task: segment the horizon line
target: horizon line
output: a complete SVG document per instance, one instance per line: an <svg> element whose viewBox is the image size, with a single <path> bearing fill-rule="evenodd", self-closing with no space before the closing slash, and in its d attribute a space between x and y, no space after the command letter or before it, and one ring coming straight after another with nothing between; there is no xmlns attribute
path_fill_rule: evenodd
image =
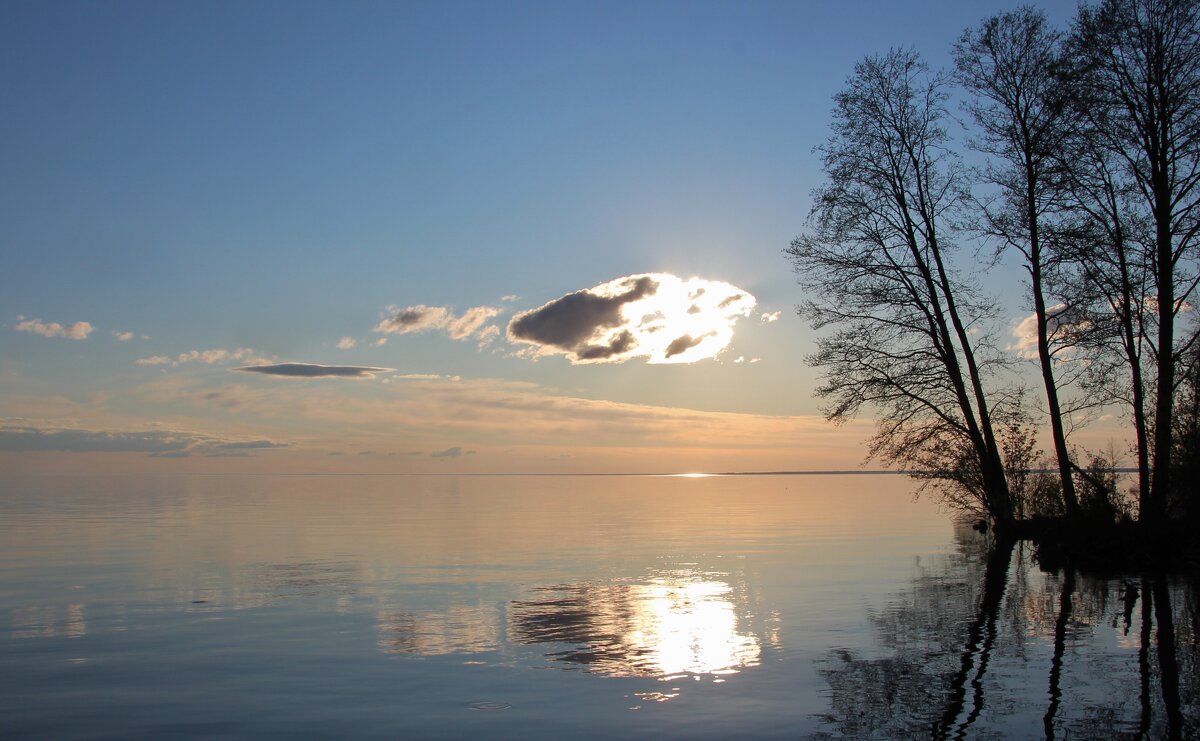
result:
<svg viewBox="0 0 1200 741"><path fill-rule="evenodd" d="M126 473L50 472L18 473L14 475L39 476L134 476L141 475L166 476L405 476L523 477L677 477L681 478L777 476L854 475L915 475L929 472L910 470L872 469L829 469L822 470L735 471L715 472L483 472L277 472L178 472L159 471ZM1116 473L1137 473L1137 468L1118 467L1111 470ZM1054 473L1053 469L1032 469L1033 473Z"/></svg>

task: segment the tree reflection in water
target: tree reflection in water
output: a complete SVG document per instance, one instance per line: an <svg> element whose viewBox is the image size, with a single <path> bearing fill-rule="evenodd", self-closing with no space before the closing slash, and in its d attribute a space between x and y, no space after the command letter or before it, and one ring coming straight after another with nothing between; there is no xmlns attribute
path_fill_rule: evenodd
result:
<svg viewBox="0 0 1200 741"><path fill-rule="evenodd" d="M831 651L821 669L829 685L830 711L822 716L821 737L870 738L977 738L1043 735L1047 738L1182 738L1200 735L1198 663L1200 640L1196 581L1149 575L1139 581L1093 577L1064 570L1058 574L1041 574L1025 544L996 544L964 527L957 534L955 552L919 569L909 588L869 615L881 649L870 655L843 649Z"/></svg>

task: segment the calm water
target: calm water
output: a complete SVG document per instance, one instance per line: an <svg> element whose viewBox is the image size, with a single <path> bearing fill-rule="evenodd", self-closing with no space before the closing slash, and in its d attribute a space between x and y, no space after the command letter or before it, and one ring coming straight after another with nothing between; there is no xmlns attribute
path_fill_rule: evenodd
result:
<svg viewBox="0 0 1200 741"><path fill-rule="evenodd" d="M291 477L33 478L4 480L0 504L0 734L6 738L185 737L617 737L1035 737L1186 736L1197 732L1198 589L1183 580L1096 579L1041 573L1026 550L991 555L982 536L958 527L931 502L913 501L907 479L865 475L749 477Z"/></svg>

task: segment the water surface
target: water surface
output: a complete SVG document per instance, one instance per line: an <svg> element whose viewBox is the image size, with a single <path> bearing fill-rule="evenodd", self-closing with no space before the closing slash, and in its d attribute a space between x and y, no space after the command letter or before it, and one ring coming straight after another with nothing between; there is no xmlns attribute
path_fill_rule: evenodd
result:
<svg viewBox="0 0 1200 741"><path fill-rule="evenodd" d="M0 729L5 737L438 737L487 736L846 737L1167 735L1196 729L1197 590L1183 580L1098 579L1041 573L1026 550L990 556L986 539L954 524L933 502L914 501L908 480L893 475L737 477L452 477L329 476L43 477L5 480L0 498Z"/></svg>

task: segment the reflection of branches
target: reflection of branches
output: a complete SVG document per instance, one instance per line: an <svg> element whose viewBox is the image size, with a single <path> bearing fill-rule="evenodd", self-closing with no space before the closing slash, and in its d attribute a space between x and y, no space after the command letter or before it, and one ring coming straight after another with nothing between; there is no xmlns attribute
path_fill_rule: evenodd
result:
<svg viewBox="0 0 1200 741"><path fill-rule="evenodd" d="M996 635L996 619L1004 594L1014 542L1010 540L996 543L989 555L984 575L984 590L975 619L968 633L968 641L961 658L961 667L951 683L950 698L939 722L935 723L932 729L932 735L939 739L947 738L965 703L967 677L971 676L972 692L972 707L967 717L958 728L955 736L961 738L969 726L974 723L982 709L983 703L982 683Z"/></svg>
<svg viewBox="0 0 1200 741"><path fill-rule="evenodd" d="M1174 622L1169 592L1164 578L1160 578L1155 581L1153 588L1154 609L1157 626L1157 638L1161 688L1168 721L1168 734L1171 739L1178 739L1182 737L1183 720L1180 705L1179 682L1179 671L1176 653Z"/></svg>
<svg viewBox="0 0 1200 741"><path fill-rule="evenodd" d="M1051 741L1054 737L1054 719L1057 713L1062 695L1061 683L1067 626L1070 619L1072 608L1072 598L1075 587L1075 573L1068 568L1063 581L1059 613L1054 632L1054 647L1049 684L1050 703L1043 720L1046 738Z"/></svg>
<svg viewBox="0 0 1200 741"><path fill-rule="evenodd" d="M830 686L830 708L816 737L860 738L1067 737L1093 738L1132 735L1142 738L1200 737L1200 633L1196 585L1146 577L1142 584L1064 571L1059 578L1038 573L1028 552L999 544L987 553L985 538L965 529L959 532L959 550L937 566L924 566L906 589L871 616L884 654L865 657L844 648L831 652L821 671ZM1136 648L1138 636L1142 640L1136 658L1123 650Z"/></svg>
<svg viewBox="0 0 1200 741"><path fill-rule="evenodd" d="M1150 729L1152 713L1151 686L1151 677L1149 657L1151 638L1152 612L1152 594L1149 580L1142 579L1142 600L1140 641L1138 654L1139 666L1141 712L1139 727L1139 737L1146 737Z"/></svg>

